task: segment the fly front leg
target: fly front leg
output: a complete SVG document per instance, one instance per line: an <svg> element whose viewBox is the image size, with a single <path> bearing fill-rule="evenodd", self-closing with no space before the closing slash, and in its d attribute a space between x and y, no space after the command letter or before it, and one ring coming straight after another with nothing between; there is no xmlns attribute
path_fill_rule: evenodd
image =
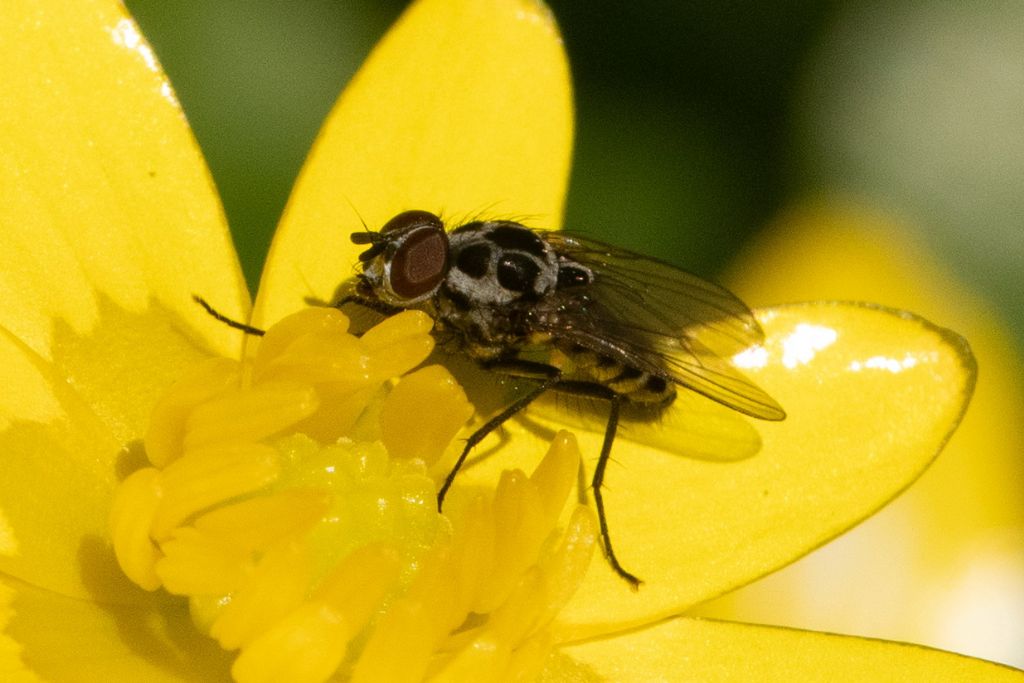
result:
<svg viewBox="0 0 1024 683"><path fill-rule="evenodd" d="M358 293L353 293L340 298L330 306L339 309L348 304L356 304L385 316L390 316L407 309L391 305L378 299L364 296Z"/></svg>
<svg viewBox="0 0 1024 683"><path fill-rule="evenodd" d="M201 306L211 317L228 326L242 331L251 336L264 336L265 330L235 320L221 313L212 307L205 299L198 295L193 294L193 300Z"/></svg>

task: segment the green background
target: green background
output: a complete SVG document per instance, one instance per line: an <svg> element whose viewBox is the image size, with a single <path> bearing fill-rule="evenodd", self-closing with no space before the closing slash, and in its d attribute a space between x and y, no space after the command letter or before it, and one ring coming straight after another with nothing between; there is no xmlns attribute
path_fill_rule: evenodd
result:
<svg viewBox="0 0 1024 683"><path fill-rule="evenodd" d="M1019 273L1024 253L1024 3L854 2L771 1L747 2L564 0L550 2L562 27L574 74L577 105L577 143L566 225L650 253L712 278L746 239L799 198L823 192L849 193L906 217L962 278L992 300L1020 339L1024 339L1024 291ZM295 177L324 116L368 51L404 7L404 2L128 0L128 4L169 75L215 176L251 289L255 287L271 235Z"/></svg>

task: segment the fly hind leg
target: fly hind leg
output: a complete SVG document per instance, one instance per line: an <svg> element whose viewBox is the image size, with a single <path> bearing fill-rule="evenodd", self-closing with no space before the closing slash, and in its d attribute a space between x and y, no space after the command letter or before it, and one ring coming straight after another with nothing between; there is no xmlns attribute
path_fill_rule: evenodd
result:
<svg viewBox="0 0 1024 683"><path fill-rule="evenodd" d="M643 581L624 568L616 556L611 540L602 491L602 487L607 466L616 434L619 420L622 395L604 385L592 382L578 381L560 381L553 386L552 390L571 395L608 401L610 408L601 450L594 472L591 485L598 517L601 538L606 559L616 574L626 581L635 592Z"/></svg>
<svg viewBox="0 0 1024 683"><path fill-rule="evenodd" d="M608 401L610 408L603 443L591 483L605 556L612 569L636 591L642 582L638 577L623 568L614 551L610 536L602 490L603 481L617 430L622 396L607 386L595 382L564 380L560 369L547 364L517 359L493 361L484 365L488 370L511 376L537 380L538 384L470 435L460 456L440 489L438 496L439 511L445 496L470 451L490 433L520 412L549 390L569 395Z"/></svg>

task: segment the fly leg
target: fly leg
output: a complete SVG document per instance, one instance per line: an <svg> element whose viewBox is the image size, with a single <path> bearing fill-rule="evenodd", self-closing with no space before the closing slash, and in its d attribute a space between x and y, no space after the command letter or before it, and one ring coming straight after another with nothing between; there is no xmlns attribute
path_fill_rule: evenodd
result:
<svg viewBox="0 0 1024 683"><path fill-rule="evenodd" d="M455 478L471 450L489 434L527 407L535 400L559 383L561 376L561 370L553 366L542 363L520 360L490 362L484 365L487 369L511 376L538 379L539 383L527 393L517 399L502 411L493 417L469 436L463 450L452 469L447 476L438 493L438 511L442 509L443 501Z"/></svg>
<svg viewBox="0 0 1024 683"><path fill-rule="evenodd" d="M252 336L261 336L265 335L265 330L233 319L221 313L217 310L202 297L194 294L192 299L205 309L210 316L232 328L240 330ZM349 295L335 302L331 307L339 309L346 304L353 303L363 306L381 314L390 315L403 310L372 299L366 299L357 295Z"/></svg>
<svg viewBox="0 0 1024 683"><path fill-rule="evenodd" d="M470 451L490 433L520 412L549 390L581 397L608 401L610 409L601 450L591 483L605 556L612 569L636 591L642 582L638 577L623 568L613 550L601 488L617 430L622 396L605 385L586 381L563 380L561 370L553 365L518 359L496 361L485 364L486 369L510 376L539 380L537 385L475 431L467 440L466 444L455 465L446 478L438 494L438 507L440 511L445 496Z"/></svg>
<svg viewBox="0 0 1024 683"><path fill-rule="evenodd" d="M357 293L345 295L330 306L340 310L344 305L352 303L362 306L385 316L390 316L407 309L388 304L380 300L363 296Z"/></svg>
<svg viewBox="0 0 1024 683"><path fill-rule="evenodd" d="M605 385L583 381L561 381L555 383L550 389L566 394L609 401L610 409L602 446L591 483L591 487L598 516L601 537L606 559L616 574L629 583L635 592L643 581L622 567L616 555L612 545L602 492L602 485L618 426L622 396Z"/></svg>
<svg viewBox="0 0 1024 683"><path fill-rule="evenodd" d="M228 326L242 331L249 335L256 336L264 336L265 330L235 320L221 313L215 309L204 299L198 295L193 294L193 300L205 309L206 312L215 319Z"/></svg>

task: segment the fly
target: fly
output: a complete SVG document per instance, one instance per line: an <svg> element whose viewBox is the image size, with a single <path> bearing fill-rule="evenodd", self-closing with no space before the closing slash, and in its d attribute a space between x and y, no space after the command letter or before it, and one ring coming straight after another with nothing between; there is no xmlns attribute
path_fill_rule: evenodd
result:
<svg viewBox="0 0 1024 683"><path fill-rule="evenodd" d="M642 581L620 564L612 546L601 489L623 406L634 406L655 417L674 401L679 387L694 391L739 412L762 420L783 420L786 414L776 401L736 370L726 358L763 340L763 333L748 307L726 289L663 262L572 233L539 231L510 220L473 221L447 231L440 217L426 211L414 210L398 214L378 230L352 233L352 242L369 247L358 257L361 269L352 292L334 305L357 303L387 315L409 309L423 310L434 319L437 334L485 368L503 375L535 381L532 387L472 433L438 493L438 510L469 453L488 435L549 391L607 401L609 409L602 445L591 482L605 557L614 571L636 589ZM226 318L197 298L214 317L253 335L263 331ZM553 363L556 355L569 363Z"/></svg>

